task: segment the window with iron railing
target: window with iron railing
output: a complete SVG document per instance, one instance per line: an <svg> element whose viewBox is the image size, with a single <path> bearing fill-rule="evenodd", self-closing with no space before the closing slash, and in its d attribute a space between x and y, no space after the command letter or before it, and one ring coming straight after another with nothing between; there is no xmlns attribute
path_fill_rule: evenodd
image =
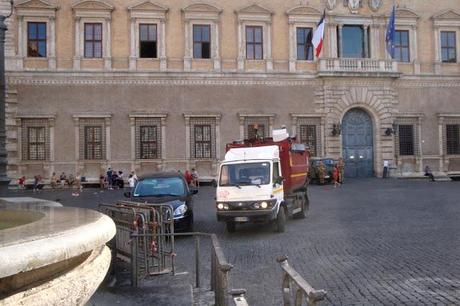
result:
<svg viewBox="0 0 460 306"><path fill-rule="evenodd" d="M398 135L399 139L399 155L408 155L406 156L414 155L414 126L412 125L399 125Z"/></svg>
<svg viewBox="0 0 460 306"><path fill-rule="evenodd" d="M212 140L211 125L203 124L203 125L200 124L194 125L194 158L212 158Z"/></svg>
<svg viewBox="0 0 460 306"><path fill-rule="evenodd" d="M317 130L316 125L301 125L299 126L300 132L300 142L308 146L310 151L310 155L313 156L317 156Z"/></svg>
<svg viewBox="0 0 460 306"><path fill-rule="evenodd" d="M249 124L247 127L248 139L261 139L265 138L266 134L265 129L265 125L263 124Z"/></svg>
<svg viewBox="0 0 460 306"><path fill-rule="evenodd" d="M450 155L456 155L460 154L460 124L450 124L446 125L446 144L447 154Z"/></svg>
<svg viewBox="0 0 460 306"><path fill-rule="evenodd" d="M94 160L103 159L103 152L102 133L103 129L102 126L84 126L84 158L87 160Z"/></svg>
<svg viewBox="0 0 460 306"><path fill-rule="evenodd" d="M140 140L140 144L139 142L140 147L139 152L140 150L140 159L154 159L158 158L158 151L157 130L157 126L139 126Z"/></svg>
<svg viewBox="0 0 460 306"><path fill-rule="evenodd" d="M45 127L27 127L27 160L46 160L46 132Z"/></svg>

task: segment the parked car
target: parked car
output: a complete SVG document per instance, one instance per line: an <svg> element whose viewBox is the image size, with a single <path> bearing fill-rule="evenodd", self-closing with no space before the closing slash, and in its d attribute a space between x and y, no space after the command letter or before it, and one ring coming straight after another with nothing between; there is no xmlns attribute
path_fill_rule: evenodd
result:
<svg viewBox="0 0 460 306"><path fill-rule="evenodd" d="M332 182L332 177L334 166L337 162L332 158L324 157L322 158L318 157L314 157L310 159L310 168L309 175L310 181L319 184L318 167L320 163L321 160L326 167L327 171L325 178L325 182Z"/></svg>
<svg viewBox="0 0 460 306"><path fill-rule="evenodd" d="M146 175L141 177L132 192L125 192L125 197L129 197L132 202L138 202L156 204L167 204L171 205L174 212L174 217L173 215L175 231L193 231L193 195L197 193L198 189L190 189L182 174L178 173L155 173L157 174Z"/></svg>

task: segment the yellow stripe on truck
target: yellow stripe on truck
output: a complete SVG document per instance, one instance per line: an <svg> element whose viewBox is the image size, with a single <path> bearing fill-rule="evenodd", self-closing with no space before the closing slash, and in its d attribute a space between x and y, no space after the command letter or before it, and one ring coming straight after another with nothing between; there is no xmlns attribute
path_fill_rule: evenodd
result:
<svg viewBox="0 0 460 306"><path fill-rule="evenodd" d="M291 174L290 176L291 178L305 176L307 175L307 172L303 173Z"/></svg>
<svg viewBox="0 0 460 306"><path fill-rule="evenodd" d="M279 188L274 190L273 191L274 195L276 193L283 192L283 188Z"/></svg>

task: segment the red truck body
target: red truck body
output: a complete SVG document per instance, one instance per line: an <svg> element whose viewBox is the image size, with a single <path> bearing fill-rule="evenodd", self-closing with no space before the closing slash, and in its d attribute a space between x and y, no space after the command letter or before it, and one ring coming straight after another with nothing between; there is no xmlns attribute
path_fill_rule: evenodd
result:
<svg viewBox="0 0 460 306"><path fill-rule="evenodd" d="M283 187L285 194L289 194L305 187L308 182L309 156L309 153L306 149L305 151L295 150L294 146L297 144L293 138L288 138L284 140L276 142L271 138L265 138L261 140L246 140L242 142L238 142L228 143L226 146L226 151L235 148L256 147L271 146L275 145L279 147L281 169L284 180Z"/></svg>

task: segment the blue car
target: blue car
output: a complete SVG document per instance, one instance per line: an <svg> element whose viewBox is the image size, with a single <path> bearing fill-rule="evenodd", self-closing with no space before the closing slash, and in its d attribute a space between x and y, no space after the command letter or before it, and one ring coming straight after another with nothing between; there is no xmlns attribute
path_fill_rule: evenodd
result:
<svg viewBox="0 0 460 306"><path fill-rule="evenodd" d="M193 232L193 195L197 193L198 189L190 189L182 174L173 172L171 173L159 173L142 176L139 180L132 192L126 192L124 196L130 198L131 201L136 202L156 204L169 204L172 208L174 212L174 228L176 232L185 231Z"/></svg>

